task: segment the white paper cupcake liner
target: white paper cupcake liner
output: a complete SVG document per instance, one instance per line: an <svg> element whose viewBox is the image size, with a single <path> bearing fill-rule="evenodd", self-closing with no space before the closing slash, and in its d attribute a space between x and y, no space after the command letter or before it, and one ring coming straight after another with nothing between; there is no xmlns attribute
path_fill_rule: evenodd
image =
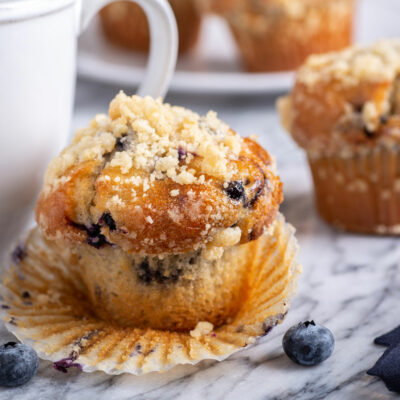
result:
<svg viewBox="0 0 400 400"><path fill-rule="evenodd" d="M37 227L31 231L24 242L14 252L13 260L3 272L3 280L0 290L1 297L0 312L6 326L18 339L34 348L42 359L53 361L58 369L64 372L71 367L77 367L86 372L101 370L109 374L131 373L137 375L154 371L165 371L179 364L195 364L206 359L223 360L235 352L255 342L256 338L268 333L276 324L281 322L288 311L290 299L295 292L297 279L301 269L297 261L298 247L293 227L285 222L280 214L271 232L248 244L249 275L248 279L250 290L239 311L232 321L215 329L207 322L200 322L194 331L186 332L176 332L120 326L98 317L86 294L86 289L82 282L76 256L67 249L61 250L45 240Z"/></svg>

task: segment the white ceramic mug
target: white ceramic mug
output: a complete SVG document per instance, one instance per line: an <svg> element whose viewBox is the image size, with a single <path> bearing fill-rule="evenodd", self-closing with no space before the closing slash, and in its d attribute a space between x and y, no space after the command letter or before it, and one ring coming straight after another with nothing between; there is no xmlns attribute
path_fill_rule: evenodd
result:
<svg viewBox="0 0 400 400"><path fill-rule="evenodd" d="M49 161L65 144L69 133L76 75L76 57L77 37L88 24L91 18L104 6L114 0L0 0L0 135L1 139L0 152L0 259L3 252L21 231L32 213L33 206L41 184L43 174ZM147 72L139 91L140 95L163 96L172 76L177 56L177 28L171 8L166 0L134 0L145 10L149 22L152 40Z"/></svg>

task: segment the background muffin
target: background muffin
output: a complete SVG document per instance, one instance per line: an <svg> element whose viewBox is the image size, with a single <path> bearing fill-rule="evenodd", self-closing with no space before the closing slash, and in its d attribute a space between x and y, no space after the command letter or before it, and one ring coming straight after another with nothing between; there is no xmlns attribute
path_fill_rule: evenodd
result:
<svg viewBox="0 0 400 400"><path fill-rule="evenodd" d="M210 7L225 17L229 24L239 46L246 69L257 72L264 71L274 71L295 69L311 54L341 49L350 44L352 35L352 27L354 0L258 0L254 1L240 0L225 0Z"/></svg>
<svg viewBox="0 0 400 400"><path fill-rule="evenodd" d="M110 41L117 45L137 51L148 51L150 40L149 26L144 12L141 7L134 3L126 1L121 1L106 6L100 13L103 30ZM195 45L198 38L201 22L201 13L193 0L171 0L169 1L174 12L178 27L179 49L180 53L184 53L188 51Z"/></svg>
<svg viewBox="0 0 400 400"><path fill-rule="evenodd" d="M306 149L313 175L319 212L326 221L340 228L358 232L388 234L400 234L400 87L398 78L400 70L400 41L386 41L367 48L353 48L337 53L310 57L298 73L295 86L290 96L280 100L279 106L284 125L299 145Z"/></svg>

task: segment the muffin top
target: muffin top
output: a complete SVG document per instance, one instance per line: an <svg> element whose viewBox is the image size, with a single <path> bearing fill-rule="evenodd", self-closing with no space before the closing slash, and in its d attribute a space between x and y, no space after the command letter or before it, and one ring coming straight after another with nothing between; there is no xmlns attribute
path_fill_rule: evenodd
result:
<svg viewBox="0 0 400 400"><path fill-rule="evenodd" d="M212 112L203 117L184 108L171 106L151 98L129 97L120 92L110 104L109 115L97 115L86 128L77 131L71 145L49 164L36 210L37 223L48 238L66 240L73 243L86 242L95 247L113 244L132 254L178 254L200 249L208 251L211 257L219 254L224 247L257 239L275 217L282 199L281 183L277 175L274 163L269 154L252 139L242 138L233 131Z"/></svg>
<svg viewBox="0 0 400 400"><path fill-rule="evenodd" d="M338 52L311 56L299 70L294 88L290 95L277 101L283 124L300 146L315 154L357 151L379 144L391 146L400 143L400 40L386 40L367 48L354 47Z"/></svg>
<svg viewBox="0 0 400 400"><path fill-rule="evenodd" d="M304 18L306 13L316 7L332 6L337 8L345 6L347 7L343 11L348 12L348 4L354 2L354 0L337 0L333 1L323 0L255 0L251 1L245 0L200 0L199 3L206 9L223 14L228 14L231 12L247 12L251 11L254 17L266 13L271 17L274 16L284 16L290 18Z"/></svg>

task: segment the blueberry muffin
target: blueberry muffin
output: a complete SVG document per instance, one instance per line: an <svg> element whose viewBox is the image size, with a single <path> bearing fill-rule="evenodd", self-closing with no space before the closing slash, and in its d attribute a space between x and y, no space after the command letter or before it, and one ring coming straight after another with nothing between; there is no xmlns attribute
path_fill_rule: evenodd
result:
<svg viewBox="0 0 400 400"><path fill-rule="evenodd" d="M223 16L229 24L239 46L246 69L255 72L289 70L296 69L310 54L342 49L350 44L352 35L352 23L354 10L354 0L257 0L253 1L241 0L220 0L212 3L210 7Z"/></svg>
<svg viewBox="0 0 400 400"><path fill-rule="evenodd" d="M78 131L69 147L50 163L36 210L37 222L45 236L61 246L75 248L82 265L82 275L99 313L109 315L120 324L179 330L193 329L199 321L207 321L218 326L233 316L246 294L246 259L243 255L246 244L262 237L274 223L282 197L281 183L270 155L253 139L240 137L212 112L203 117L181 107L173 107L151 98L129 97L121 93L110 103L109 116L99 115L84 129Z"/></svg>
<svg viewBox="0 0 400 400"><path fill-rule="evenodd" d="M317 203L320 214L328 222L344 230L367 233L388 234L400 234L400 85L399 77L400 69L400 42L396 40L387 40L366 48L350 48L343 51L310 57L298 72L296 82L291 94L280 100L278 104L284 125L298 144L306 150L314 180Z"/></svg>
<svg viewBox="0 0 400 400"><path fill-rule="evenodd" d="M144 12L139 5L129 1L120 1L108 5L100 12L100 16L103 30L107 38L113 43L122 47L137 51L147 52L149 48L150 40L149 26ZM194 47L197 41L199 34L201 22L201 13L194 0L168 0L173 10L178 25L179 53L185 53Z"/></svg>

